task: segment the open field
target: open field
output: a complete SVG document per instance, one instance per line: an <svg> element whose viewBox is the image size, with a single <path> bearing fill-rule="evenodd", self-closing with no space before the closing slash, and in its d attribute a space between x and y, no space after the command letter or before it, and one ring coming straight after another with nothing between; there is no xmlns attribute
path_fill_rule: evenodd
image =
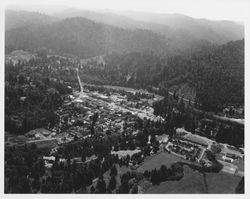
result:
<svg viewBox="0 0 250 199"><path fill-rule="evenodd" d="M179 181L167 181L162 183L158 186L152 186L144 192L150 194L158 193L161 194L169 193L168 194L174 193L181 194L186 194L188 193L193 194L197 193L198 194L204 193L219 194L230 194L235 193L235 189L239 182L241 178L229 174L223 173L208 173L204 175L198 172L193 170L185 165L184 170L184 178Z"/></svg>
<svg viewBox="0 0 250 199"><path fill-rule="evenodd" d="M147 180L141 183L141 187L148 187L144 189L144 193L150 193L148 194L159 193L161 194L166 193L176 193L180 194L191 193L215 193L213 194L220 193L234 193L235 189L239 182L241 178L233 175L222 172L218 173L209 173L203 174L199 172L194 170L187 166L184 166L184 177L179 181L170 181L162 182L159 186L146 185L148 184ZM164 163L168 168L172 164L179 161L186 161L174 155L163 152L162 153L155 155L149 157L145 159L144 163L138 168L138 171L143 172L147 169L149 171L155 169L159 169Z"/></svg>
<svg viewBox="0 0 250 199"><path fill-rule="evenodd" d="M220 193L224 194L231 193L235 193L235 189L237 186L241 179L240 177L229 174L222 172L218 173L208 173L206 176L208 189L208 193L213 193L215 194Z"/></svg>
<svg viewBox="0 0 250 199"><path fill-rule="evenodd" d="M160 165L166 165L168 168L172 164L179 161L183 161L183 159L172 154L170 154L166 152L162 152L162 153L148 157L146 158L144 162L138 169L138 171L143 172L146 170L150 171L151 170L156 169L154 168L158 169L162 166Z"/></svg>
<svg viewBox="0 0 250 199"><path fill-rule="evenodd" d="M190 168L186 166L184 168L184 177L179 181L168 181L164 182L157 186L153 186L144 192L148 194L153 194L157 193L161 194L166 193L176 193L180 194L189 193L205 193L206 190L205 189L203 179L203 175L198 172L194 171Z"/></svg>

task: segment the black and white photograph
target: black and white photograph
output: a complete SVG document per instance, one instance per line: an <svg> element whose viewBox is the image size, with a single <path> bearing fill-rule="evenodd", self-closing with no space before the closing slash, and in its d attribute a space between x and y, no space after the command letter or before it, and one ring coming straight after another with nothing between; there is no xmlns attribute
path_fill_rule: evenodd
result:
<svg viewBox="0 0 250 199"><path fill-rule="evenodd" d="M247 0L117 0L30 1L26 0L16 1L5 1L3 11L3 33L1 78L2 126L2 162L2 188L4 197L13 196L17 197L22 194L38 194L40 198L48 197L44 194L52 194L53 198L60 198L59 194L69 194L83 197L100 194L135 194L149 194L166 198L171 194L182 194L182 198L196 194L227 194L230 198L246 196L246 170L247 143L245 127L245 67L245 42L247 15L250 8Z"/></svg>

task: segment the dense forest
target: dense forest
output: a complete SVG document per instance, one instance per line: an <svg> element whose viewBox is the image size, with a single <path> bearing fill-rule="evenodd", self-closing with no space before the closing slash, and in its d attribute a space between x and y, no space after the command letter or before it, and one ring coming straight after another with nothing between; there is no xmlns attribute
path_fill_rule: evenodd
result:
<svg viewBox="0 0 250 199"><path fill-rule="evenodd" d="M43 57L39 57L35 59L32 59L28 62L20 62L15 65L12 63L7 63L5 70L5 130L12 133L19 134L23 134L35 128L42 127L52 127L58 119L56 116L55 112L62 103L65 95L69 94L73 91L65 83L65 81L69 81L69 78L72 77L72 71L61 70L57 70L58 66L57 60L52 57L47 59ZM60 59L61 67L69 64L68 60ZM60 75L61 79L55 79ZM53 65L53 69L49 67Z"/></svg>
<svg viewBox="0 0 250 199"><path fill-rule="evenodd" d="M12 29L6 32L6 52L9 52L15 49L32 49L41 47L45 47L61 53L66 53L78 56L81 58L91 57L112 52L117 52L140 51L146 49L151 49L159 53L164 53L167 49L166 42L163 36L154 33L148 30L127 30L103 24L99 24L84 18L76 17L65 19L65 20L45 25L33 25Z"/></svg>

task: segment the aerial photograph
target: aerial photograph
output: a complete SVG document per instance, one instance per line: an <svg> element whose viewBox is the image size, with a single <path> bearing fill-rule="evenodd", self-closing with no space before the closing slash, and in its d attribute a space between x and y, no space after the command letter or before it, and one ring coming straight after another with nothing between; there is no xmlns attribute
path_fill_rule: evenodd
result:
<svg viewBox="0 0 250 199"><path fill-rule="evenodd" d="M153 0L131 0L125 1L103 0L83 1L74 0L61 4L40 4L25 3L7 5L4 9L4 89L3 144L4 195L17 194L183 194L245 194L245 61L245 28L242 7L245 0L221 0L212 0L201 3L196 0Z"/></svg>

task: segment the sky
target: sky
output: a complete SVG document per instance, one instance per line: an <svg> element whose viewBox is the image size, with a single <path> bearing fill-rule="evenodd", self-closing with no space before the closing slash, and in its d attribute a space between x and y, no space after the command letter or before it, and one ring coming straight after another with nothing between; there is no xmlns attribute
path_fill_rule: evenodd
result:
<svg viewBox="0 0 250 199"><path fill-rule="evenodd" d="M187 15L196 18L203 18L215 20L226 20L239 21L244 22L248 13L250 0L45 0L41 1L31 0L5 0L5 5L8 8L33 11L38 11L43 13L50 14L61 11L69 7L74 8L92 10L101 10L124 11L139 11L157 13L177 13Z"/></svg>

